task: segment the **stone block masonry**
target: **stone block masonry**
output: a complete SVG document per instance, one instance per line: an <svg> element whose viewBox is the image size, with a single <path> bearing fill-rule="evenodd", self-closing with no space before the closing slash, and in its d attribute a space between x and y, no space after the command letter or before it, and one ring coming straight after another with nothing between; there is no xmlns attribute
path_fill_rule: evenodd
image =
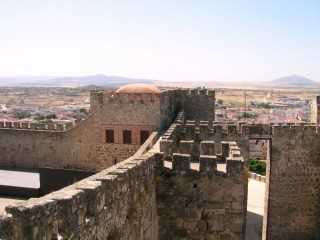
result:
<svg viewBox="0 0 320 240"><path fill-rule="evenodd" d="M110 168L77 183L58 191L37 199L31 199L23 203L5 208L12 215L0 218L0 239L14 239L18 240L25 239L97 239L138 239L144 240L157 239L157 232L158 223L156 209L154 177L154 170L155 156L150 154L143 157L124 161Z"/></svg>
<svg viewBox="0 0 320 240"><path fill-rule="evenodd" d="M63 129L60 131L55 130L53 131L47 129L41 130L37 128L33 129L31 125L29 129L4 128L0 128L0 166L5 167L12 167L35 168L41 167L64 168L69 168L93 171L97 170L96 147L95 136L93 128L94 127L92 115L91 114L88 118L70 129Z"/></svg>
<svg viewBox="0 0 320 240"><path fill-rule="evenodd" d="M286 240L297 239L302 240L319 239L320 223L320 186L320 163L319 159L320 153L319 128L317 132L316 126L303 126L294 125L290 126L273 126L273 131L270 162L267 165L267 171L266 175L267 181L266 199L265 206L264 221L263 239L277 239Z"/></svg>
<svg viewBox="0 0 320 240"><path fill-rule="evenodd" d="M242 157L238 157L230 150L226 163L226 172L217 171L217 157L212 155L200 155L198 171L191 167L191 155L184 153L172 153L172 168L167 168L165 162L165 157L169 154L163 153L159 154L155 177L156 187L157 210L159 221L159 240L176 239L244 239L245 234L247 191L246 165ZM211 149L212 145L207 142L204 144Z"/></svg>
<svg viewBox="0 0 320 240"><path fill-rule="evenodd" d="M91 111L94 115L96 126L98 130L101 124L112 125L112 124L123 125L134 125L153 126L157 129L161 129L160 99L157 93L155 98L153 100L151 94L145 94L145 100L141 102L141 98L140 94L136 94L135 101L130 101L130 98L126 97L121 101L119 94L112 95L112 93L105 91L95 91L93 90L90 92L92 101L91 102Z"/></svg>
<svg viewBox="0 0 320 240"><path fill-rule="evenodd" d="M190 155L176 154L172 155L175 163L173 169L165 168L163 162L163 154L159 153L154 154L148 153L142 156L128 159L86 179L58 191L37 199L31 199L13 206L7 206L6 211L12 215L3 216L0 220L0 238L16 240L25 239L144 239L230 239L243 239L245 220L246 192L243 172L244 168L243 159L234 156L230 153L227 161L227 173L220 172L208 161L215 160L214 156L201 155L200 166L200 172L190 169ZM151 142L143 144L147 151ZM156 137L156 133L147 140L149 141Z"/></svg>
<svg viewBox="0 0 320 240"><path fill-rule="evenodd" d="M246 216L249 140L262 140L269 141L266 187L263 239L278 240L305 240L320 239L320 164L319 160L320 154L319 130L318 126L284 124L256 125L228 122L214 122L214 92L203 89L176 89L153 94L118 94L110 95L105 91L91 91L91 114L89 118L74 127L70 124L66 126L43 125L9 122L0 122L0 166L77 168L87 170L102 170L101 172L77 183L38 199L31 199L18 205L7 207L8 214L0 217L0 238L16 240L27 239L173 239L215 239L219 240L244 239ZM141 147L138 140L147 137L141 133L147 127L149 132L161 130L165 127L170 127L160 142L160 153L154 154L150 152L142 156L158 138L155 132ZM113 141L111 137L106 144L107 129L108 125L117 125L119 141ZM134 136L132 141L123 132L136 128L135 135L140 131L141 136ZM114 159L124 161L112 166ZM318 97L315 104L318 109L319 97Z"/></svg>
<svg viewBox="0 0 320 240"><path fill-rule="evenodd" d="M112 166L123 160L124 160L135 154L137 150L141 147L141 145L121 144L97 144L97 164L98 162L97 168L98 170L102 170L104 169Z"/></svg>
<svg viewBox="0 0 320 240"><path fill-rule="evenodd" d="M141 147L141 130L148 131L150 135L154 130L159 131L162 127L160 105L160 99L159 94L140 93L132 94L122 94L105 91L95 91L93 90L90 92L91 96L91 109L93 117L94 131L96 135L96 152L99 171L106 168L131 156ZM109 129L113 131L113 143L106 143L106 130ZM124 143L123 138L124 130L128 130L130 133L130 143Z"/></svg>

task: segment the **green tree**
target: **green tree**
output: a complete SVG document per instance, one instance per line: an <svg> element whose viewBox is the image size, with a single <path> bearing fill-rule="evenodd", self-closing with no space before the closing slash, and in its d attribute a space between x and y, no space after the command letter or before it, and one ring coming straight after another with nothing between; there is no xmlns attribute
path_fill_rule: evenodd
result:
<svg viewBox="0 0 320 240"><path fill-rule="evenodd" d="M45 116L43 115L39 115L41 114L34 116L34 119L38 121L44 120L45 118Z"/></svg>
<svg viewBox="0 0 320 240"><path fill-rule="evenodd" d="M252 159L253 160L249 160L249 171L252 172L265 176L266 172L266 163L265 161L261 161Z"/></svg>
<svg viewBox="0 0 320 240"><path fill-rule="evenodd" d="M55 119L56 117L56 115L54 114L48 114L50 115L46 115L45 118L48 119Z"/></svg>
<svg viewBox="0 0 320 240"><path fill-rule="evenodd" d="M217 102L217 104L222 105L223 104L223 100L222 99L218 99Z"/></svg>
<svg viewBox="0 0 320 240"><path fill-rule="evenodd" d="M256 118L257 116L258 115L248 113L244 112L246 113L242 113L240 116L240 118Z"/></svg>
<svg viewBox="0 0 320 240"><path fill-rule="evenodd" d="M14 118L21 119L26 118L30 118L30 116L31 116L29 112L25 111L16 111L13 115Z"/></svg>
<svg viewBox="0 0 320 240"><path fill-rule="evenodd" d="M270 103L266 103L262 102L261 103L257 103L256 106L261 108L270 109L271 108Z"/></svg>

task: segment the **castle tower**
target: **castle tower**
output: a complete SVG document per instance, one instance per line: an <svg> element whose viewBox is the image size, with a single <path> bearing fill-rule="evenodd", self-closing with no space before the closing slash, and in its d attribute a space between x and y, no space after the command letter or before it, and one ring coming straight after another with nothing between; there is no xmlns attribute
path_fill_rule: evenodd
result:
<svg viewBox="0 0 320 240"><path fill-rule="evenodd" d="M125 159L133 155L148 138L153 131L161 129L160 103L159 94L160 90L156 87L148 84L128 84L114 92L100 91L91 91L91 107L94 118L95 129L96 133L97 153L99 170L113 165L120 161Z"/></svg>
<svg viewBox="0 0 320 240"><path fill-rule="evenodd" d="M193 120L198 121L202 120L209 121L215 121L215 90L210 90L203 88L197 88L195 89L182 89L175 91L175 99L176 103L181 103L181 109L185 112L187 120Z"/></svg>

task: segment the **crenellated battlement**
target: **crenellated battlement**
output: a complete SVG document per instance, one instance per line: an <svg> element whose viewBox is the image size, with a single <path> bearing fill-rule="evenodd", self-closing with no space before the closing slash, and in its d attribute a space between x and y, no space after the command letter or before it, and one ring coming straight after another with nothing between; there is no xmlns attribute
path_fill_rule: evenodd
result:
<svg viewBox="0 0 320 240"><path fill-rule="evenodd" d="M224 123L216 121L199 121L199 122L192 120L182 121L175 121L175 124L171 125L170 132L175 132L177 125L182 133L188 137L192 137L197 134L203 137L209 138L214 136L216 134L244 134L249 135L254 138L269 138L273 136L271 135L278 134L318 133L318 129L315 124L309 123L302 123L296 124L292 123L278 124L273 123L267 124L249 124L242 122L237 123L231 122L226 122Z"/></svg>
<svg viewBox="0 0 320 240"><path fill-rule="evenodd" d="M110 93L106 96L109 103L138 103L153 102L159 99L159 93Z"/></svg>
<svg viewBox="0 0 320 240"><path fill-rule="evenodd" d="M195 88L191 89L180 89L176 90L178 95L182 97L186 97L205 96L214 97L215 95L215 90L211 90L203 88Z"/></svg>
<svg viewBox="0 0 320 240"><path fill-rule="evenodd" d="M84 120L80 120L80 119L73 122L71 122L64 124L47 124L37 123L21 122L1 121L0 124L0 129L5 129L24 130L28 130L47 131L66 131L76 126L82 122Z"/></svg>
<svg viewBox="0 0 320 240"><path fill-rule="evenodd" d="M317 126L313 124L311 125L300 124L290 125L286 125L281 124L277 125L273 125L272 128L272 135L275 136L280 136L278 135L287 136L295 135L308 134L317 134L319 131Z"/></svg>
<svg viewBox="0 0 320 240"><path fill-rule="evenodd" d="M180 111L177 115L174 121L174 124L184 124L185 120L185 115L183 111Z"/></svg>
<svg viewBox="0 0 320 240"><path fill-rule="evenodd" d="M11 214L4 220L0 219L0 239L25 239L33 234L34 238L40 239L39 235L42 233L50 239L60 235L65 236L69 239L82 237L80 238L92 239L96 238L111 239L115 238L114 232L118 229L137 229L133 231L121 232L122 236L127 239L131 238L138 239L155 239L156 233L156 221L152 218L155 214L155 190L153 176L154 154L146 158L143 157L126 160L112 167L60 190L49 194L39 198L34 198L6 207L6 211ZM146 222L138 227L133 224L139 221L141 216L146 217ZM116 225L113 218L109 218L109 214L115 216L116 214L119 221ZM97 231L88 231L88 226L95 226ZM2 229L8 225L9 227L7 232ZM32 231L30 234L30 229L36 229L40 231Z"/></svg>
<svg viewBox="0 0 320 240"><path fill-rule="evenodd" d="M159 98L160 93L117 93L114 91L110 91L104 90L106 91L96 90L91 90L90 93L92 103L107 104L114 104L137 103L141 103L154 102L160 99Z"/></svg>
<svg viewBox="0 0 320 240"><path fill-rule="evenodd" d="M226 173L238 173L244 166L244 160L241 155L241 151L236 142L221 142L221 150L220 154L215 152L215 145L214 141L202 141L198 143L193 140L181 140L179 144L174 145L172 140L166 140L160 142L160 151L163 152L163 161L167 161L172 162L172 169L175 170L187 171L195 168L190 165L198 166L198 170L201 172L213 172L217 170L217 163L222 164L226 164Z"/></svg>

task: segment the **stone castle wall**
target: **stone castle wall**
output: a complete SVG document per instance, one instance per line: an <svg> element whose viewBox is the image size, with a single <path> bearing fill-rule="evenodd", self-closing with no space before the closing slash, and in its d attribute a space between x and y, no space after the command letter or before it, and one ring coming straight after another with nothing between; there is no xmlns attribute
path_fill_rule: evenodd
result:
<svg viewBox="0 0 320 240"><path fill-rule="evenodd" d="M159 94L160 98L160 104L161 118L162 128L168 128L171 124L179 110L177 108L177 101L174 97L174 92L172 91L166 90L168 91L163 91Z"/></svg>
<svg viewBox="0 0 320 240"><path fill-rule="evenodd" d="M122 133L121 129L127 128L131 131L135 139L141 136L136 136L141 130L148 129L150 133L154 130L158 131L169 126L180 108L184 109L188 116L193 116L192 120L201 118L208 119L214 119L214 106L215 102L214 95L214 91L208 91L204 89L187 90L163 91L157 94L145 93L126 94L96 90L90 91L91 99L91 109L94 120L97 146L96 149L100 169L111 166L116 162L118 162L131 155L140 146L133 146L139 142L128 144L107 144L105 134L106 129L113 129L116 137L122 138ZM207 107L201 110L202 105ZM106 153L110 150L110 154ZM204 101L207 104L203 105Z"/></svg>
<svg viewBox="0 0 320 240"><path fill-rule="evenodd" d="M109 125L113 124L122 125L141 125L154 126L155 129L161 129L160 102L159 94L152 95L147 93L143 94L135 94L134 100L130 99L131 94L122 94L103 91L92 90L90 93L91 97L91 112L93 112L95 116L96 124L104 124Z"/></svg>
<svg viewBox="0 0 320 240"><path fill-rule="evenodd" d="M301 126L294 125L290 126L274 126L272 130L272 145L270 162L267 169L267 184L264 220L264 239L279 239L283 240L296 239L302 240L319 239L320 223L319 221L320 217L320 163L319 158L320 154L319 129L316 133L316 126Z"/></svg>
<svg viewBox="0 0 320 240"><path fill-rule="evenodd" d="M191 166L191 154L184 154L174 153L172 157L172 168L164 167L156 169L156 180L157 210L159 218L159 240L176 239L244 239L246 216L247 194L247 181L245 164L242 157L236 157L231 154L226 161L225 172L217 170L217 157L212 155L201 155L199 161L199 166ZM165 166L169 163L163 163L164 157L160 165Z"/></svg>
<svg viewBox="0 0 320 240"><path fill-rule="evenodd" d="M268 143L266 140L251 140L250 143L250 159L266 160L267 159Z"/></svg>
<svg viewBox="0 0 320 240"><path fill-rule="evenodd" d="M14 206L10 206L6 208L7 212L11 214L0 218L0 239L33 239L37 240L48 239L108 239L112 240L127 239L157 239L157 221L154 176L154 170L155 156L151 154L143 157L126 160L86 179L40 198L32 199Z"/></svg>
<svg viewBox="0 0 320 240"><path fill-rule="evenodd" d="M186 118L190 120L214 120L215 118L215 91L211 90L201 89L191 89L189 94L180 96L183 106L183 110L184 110L186 114Z"/></svg>
<svg viewBox="0 0 320 240"><path fill-rule="evenodd" d="M97 149L97 158L98 166L97 166L99 170L103 170L104 169L112 166L123 160L124 160L134 155L137 150L141 147L141 145L123 144L98 144Z"/></svg>
<svg viewBox="0 0 320 240"><path fill-rule="evenodd" d="M96 151L94 129L92 116L89 116L88 118L77 125L69 129L60 131L44 129L45 130L37 129L0 128L0 160L1 166L12 167L37 168L40 167L66 168L70 168L88 170L96 170Z"/></svg>
<svg viewBox="0 0 320 240"><path fill-rule="evenodd" d="M202 151L209 151L216 152L217 159L221 160L225 158L225 149L224 144L228 141L233 141L238 145L245 160L248 160L249 146L250 139L267 141L269 146L267 159L269 159L266 184L267 189L265 206L264 239L316 239L319 237L320 201L320 189L319 182L320 178L319 145L318 135L316 126L303 124L298 125L292 124L247 125L241 122L237 126L232 124L220 124L217 122L201 122L197 124L193 121L186 121L177 119L172 125L164 136L160 144L160 148L166 160L170 160L176 153L184 154L190 151L191 161L196 163L198 158ZM182 112L179 118L184 119Z"/></svg>
<svg viewBox="0 0 320 240"><path fill-rule="evenodd" d="M212 141L217 134L221 140L223 130L218 133L213 131L212 122L200 123L201 127L193 122L185 122L185 114L181 111L160 142L161 158L158 162L155 179L156 183L157 204L159 219L159 239L244 239L247 201L247 166L236 142ZM219 143L223 147L215 148Z"/></svg>
<svg viewBox="0 0 320 240"><path fill-rule="evenodd" d="M311 108L311 122L317 124L315 125L319 125L320 123L320 96L316 96L313 100Z"/></svg>
<svg viewBox="0 0 320 240"><path fill-rule="evenodd" d="M116 124L138 126L153 126L155 130L169 125L179 109L183 109L160 142L160 149L163 153L154 155L149 153L143 157L134 156L93 176L71 186L38 199L31 199L20 205L6 208L11 215L0 218L0 238L25 239L61 238L100 239L177 239L181 238L206 239L243 239L244 233L247 193L247 161L249 157L249 141L262 139L269 142L267 173L263 239L320 239L320 194L319 129L315 126L291 125L254 125L214 122L214 93L202 89L170 91L158 94L111 95L98 91L91 91L92 115L74 128L63 129L29 125L6 124L0 125L0 161L3 166L77 168L88 170L101 170L115 163L114 160L121 160L132 155L141 146L132 144L107 144L102 142L102 126ZM225 171L218 170L221 164L225 164Z"/></svg>
<svg viewBox="0 0 320 240"><path fill-rule="evenodd" d="M179 89L163 91L160 94L162 125L164 127L169 127L171 122L173 121L179 111L184 111L184 112L188 120L214 120L215 116L215 91L211 90L196 88L198 89Z"/></svg>
<svg viewBox="0 0 320 240"><path fill-rule="evenodd" d="M109 126L116 130L121 132L114 132L122 138L122 129L137 130L131 133L139 133L140 129L149 129L150 134L155 130L161 130L161 125L160 102L159 94L122 94L105 91L92 90L90 93L91 97L91 107L94 120L94 125L97 159L100 170L111 166L131 156L140 148L141 144L129 144L105 143L105 131ZM132 135L133 140L139 136Z"/></svg>
<svg viewBox="0 0 320 240"><path fill-rule="evenodd" d="M184 154L178 154L173 158L171 170L164 165L163 154L148 153L139 157L132 157L77 183L43 197L26 201L6 208L11 215L2 216L0 220L0 238L9 239L62 239L169 239L164 237L169 236L180 239L188 233L188 239L193 239L197 236L204 238L220 236L225 239L242 239L245 220L244 216L246 204L244 165L243 159L234 154L230 147L230 157L226 161L226 174L216 170L216 157L202 155L198 171L185 164L185 158L190 159L190 155ZM155 132L144 145L141 153L147 150L157 137ZM175 225L168 227L169 221ZM221 188L220 184L230 187Z"/></svg>
<svg viewBox="0 0 320 240"><path fill-rule="evenodd" d="M212 145L213 151L225 158L225 150L223 150L224 142L235 142L236 144L241 150L242 155L246 162L249 158L249 138L255 133L256 127L249 126L241 123L237 125L230 123L222 124L221 122L209 121L201 121L197 124L196 121L185 121L185 117L184 113L179 113L177 118L173 124L170 127L167 132L163 137L163 141L160 142L160 148L161 152L165 152L165 158L168 159L172 158L172 153L185 153L185 151L192 151L192 159L198 159L201 152L202 145L204 145L206 141L211 141ZM262 131L259 126L259 131ZM180 118L184 120L179 120Z"/></svg>

